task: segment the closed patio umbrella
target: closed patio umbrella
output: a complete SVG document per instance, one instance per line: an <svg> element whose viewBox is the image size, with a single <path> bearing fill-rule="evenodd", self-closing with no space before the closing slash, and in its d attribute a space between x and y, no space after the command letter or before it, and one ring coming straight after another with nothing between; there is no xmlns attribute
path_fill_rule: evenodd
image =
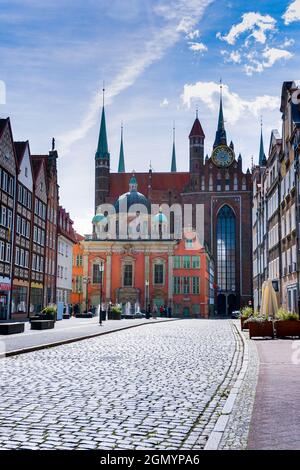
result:
<svg viewBox="0 0 300 470"><path fill-rule="evenodd" d="M278 305L276 293L273 287L272 281L269 279L263 283L262 290L262 301L260 314L263 316L268 317L266 318L271 317L275 318L275 316L278 311Z"/></svg>

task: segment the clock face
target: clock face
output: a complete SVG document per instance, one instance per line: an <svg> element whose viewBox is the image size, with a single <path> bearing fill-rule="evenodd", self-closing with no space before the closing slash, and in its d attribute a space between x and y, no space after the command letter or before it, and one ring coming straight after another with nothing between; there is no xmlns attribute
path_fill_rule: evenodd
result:
<svg viewBox="0 0 300 470"><path fill-rule="evenodd" d="M215 148L212 154L212 159L216 166L221 167L228 167L231 165L235 158L233 150L229 147L225 145L222 145Z"/></svg>

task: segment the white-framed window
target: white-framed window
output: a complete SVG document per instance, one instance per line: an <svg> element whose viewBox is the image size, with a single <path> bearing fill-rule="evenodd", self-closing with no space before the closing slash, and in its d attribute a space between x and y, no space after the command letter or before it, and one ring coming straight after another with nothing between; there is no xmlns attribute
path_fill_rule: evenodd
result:
<svg viewBox="0 0 300 470"><path fill-rule="evenodd" d="M0 260L3 261L4 261L5 257L5 245L4 241L0 241Z"/></svg>
<svg viewBox="0 0 300 470"><path fill-rule="evenodd" d="M2 206L1 209L1 225L6 226L7 224L7 211L5 206Z"/></svg>
<svg viewBox="0 0 300 470"><path fill-rule="evenodd" d="M6 254L5 261L9 263L10 263L11 259L11 247L10 243L7 243L6 246Z"/></svg>

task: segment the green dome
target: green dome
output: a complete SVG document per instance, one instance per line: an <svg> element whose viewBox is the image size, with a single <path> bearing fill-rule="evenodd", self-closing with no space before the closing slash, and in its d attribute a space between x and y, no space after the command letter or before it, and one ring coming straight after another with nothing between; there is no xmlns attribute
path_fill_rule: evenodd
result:
<svg viewBox="0 0 300 470"><path fill-rule="evenodd" d="M166 216L161 212L157 214L154 217L154 221L160 223L168 223L168 220Z"/></svg>
<svg viewBox="0 0 300 470"><path fill-rule="evenodd" d="M95 224L103 222L103 221L107 219L106 218L103 214L97 214L93 217L92 222L94 224Z"/></svg>

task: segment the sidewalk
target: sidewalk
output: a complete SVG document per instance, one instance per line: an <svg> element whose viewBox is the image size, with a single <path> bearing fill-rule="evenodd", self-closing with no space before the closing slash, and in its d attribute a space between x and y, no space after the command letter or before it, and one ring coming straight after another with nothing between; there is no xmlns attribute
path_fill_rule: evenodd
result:
<svg viewBox="0 0 300 470"><path fill-rule="evenodd" d="M300 341L284 340L260 340L262 341L254 341L258 351L260 361L258 382L257 386L248 442L248 449L267 450L271 449L276 450L300 450L300 408L299 404L300 382Z"/></svg>
<svg viewBox="0 0 300 470"><path fill-rule="evenodd" d="M124 329L150 324L157 322L174 321L173 319L161 318L147 320L147 319L111 320L104 321L100 327L98 316L90 319L80 319L72 318L68 320L56 321L54 329L40 331L30 330L30 323L26 321L24 333L11 335L0 335L0 354L12 355L37 349L41 349L53 345L74 341Z"/></svg>

